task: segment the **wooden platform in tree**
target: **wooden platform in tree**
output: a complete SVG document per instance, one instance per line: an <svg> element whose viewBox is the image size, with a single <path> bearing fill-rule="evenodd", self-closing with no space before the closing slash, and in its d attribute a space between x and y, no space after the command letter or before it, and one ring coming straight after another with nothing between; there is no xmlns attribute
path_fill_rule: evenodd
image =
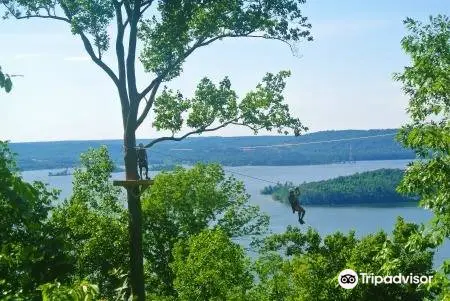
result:
<svg viewBox="0 0 450 301"><path fill-rule="evenodd" d="M153 180L149 179L150 180L114 180L113 183L114 186L121 186L126 188L129 187L141 186L142 187L147 187L153 184Z"/></svg>

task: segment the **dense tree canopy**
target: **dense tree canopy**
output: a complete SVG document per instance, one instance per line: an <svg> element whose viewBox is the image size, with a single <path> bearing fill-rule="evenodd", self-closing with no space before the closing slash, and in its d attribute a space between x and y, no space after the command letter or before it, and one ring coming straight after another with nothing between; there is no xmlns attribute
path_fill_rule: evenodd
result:
<svg viewBox="0 0 450 301"><path fill-rule="evenodd" d="M417 193L421 198L421 205L431 209L435 214L433 226L435 232L440 233L440 241L445 237L450 237L450 175L450 20L448 16L431 17L428 25L408 18L405 22L410 34L401 41L404 51L411 56L412 65L406 68L402 74L396 74L395 78L403 83L405 92L410 98L410 103L408 109L411 119L411 123L403 127L398 139L407 147L414 149L422 160L410 165L400 188L403 193Z"/></svg>
<svg viewBox="0 0 450 301"><path fill-rule="evenodd" d="M433 211L434 216L428 227L411 239L410 247L415 248L425 236L433 245L441 245L445 238L450 238L450 91L450 17L443 15L430 17L428 23L423 23L409 18L404 21L409 34L401 40L404 51L411 57L411 65L405 68L403 73L396 74L395 79L403 83L404 92L410 98L408 110L411 119L410 123L404 126L398 136L399 141L416 152L421 160L410 164L398 191L408 194L417 194L420 198L420 205ZM444 291L442 298L450 298L450 261L446 260L432 288L437 288Z"/></svg>
<svg viewBox="0 0 450 301"><path fill-rule="evenodd" d="M174 286L178 295L178 300L244 300L246 293L253 285L253 277L250 272L250 262L241 246L231 241L228 235L219 229L217 230L206 230L192 237L185 243L180 241L174 248L174 261L171 266L175 275Z"/></svg>
<svg viewBox="0 0 450 301"><path fill-rule="evenodd" d="M358 239L353 233L346 234L338 233L321 238L317 232L311 229L306 232L290 227L286 232L258 239L259 256L249 260L242 247L231 240L248 234L257 237L267 229L268 218L259 212L258 208L250 205L243 184L225 176L219 165L198 165L191 169L178 168L170 172L164 172L155 178L155 184L144 196L144 252L146 267L145 271L148 297L152 300L240 300L309 300L316 298L323 300L388 300L397 297L403 300L420 300L445 294L446 288L440 280L427 291L424 286L411 285L359 286L351 291L346 291L337 286L336 274L345 267L353 267L357 270L389 275L400 272L436 276L439 280L446 276L432 271L433 246L425 236L414 250L408 247L409 240L420 233L421 227L399 220L391 237L382 232ZM126 214L121 195L110 183L110 174L114 167L105 147L82 154L82 166L74 173L74 194L55 208L48 206L56 201L56 194L40 190L29 196L23 192L30 206L21 206L17 194L22 186L32 189L12 172L14 168L10 153L4 143L1 160L2 168L2 216L12 217L2 221L3 231L0 266L2 278L0 283L5 299L18 300L39 299L40 294L47 300L99 300L103 298L121 300L130 295L129 283L123 274L127 267L127 249ZM24 229L28 227L26 231L15 234L11 229Z"/></svg>
<svg viewBox="0 0 450 301"><path fill-rule="evenodd" d="M411 284L397 284L381 285L359 284L351 290L346 290L339 287L337 283L337 275L347 267L359 272L373 273L377 275L397 275L398 273L420 275L432 275L432 253L426 244L416 251L405 248L408 238L419 231L419 226L405 222L400 217L391 236L381 231L358 239L353 232L345 234L339 232L321 238L317 231L310 229L304 231L289 226L285 233L269 236L264 240L260 250L261 254L255 264L255 269L261 281L252 289L247 300L377 300L422 300L426 298L434 299L433 293L427 291L423 285ZM385 263L393 260L396 264L394 268L386 269Z"/></svg>
<svg viewBox="0 0 450 301"><path fill-rule="evenodd" d="M204 165L200 164L191 169L178 168L172 172L165 172L157 176L152 187L143 198L144 234L144 256L147 260L146 265L146 274L150 276L146 283L149 289L159 291L165 294L174 294L173 285L174 275L169 265L173 262L173 247L181 239L186 239L208 228L219 228L230 237L238 237L246 235L256 235L266 232L268 224L268 217L260 212L258 207L248 204L249 198L242 183L231 178L226 177L222 168L218 165Z"/></svg>

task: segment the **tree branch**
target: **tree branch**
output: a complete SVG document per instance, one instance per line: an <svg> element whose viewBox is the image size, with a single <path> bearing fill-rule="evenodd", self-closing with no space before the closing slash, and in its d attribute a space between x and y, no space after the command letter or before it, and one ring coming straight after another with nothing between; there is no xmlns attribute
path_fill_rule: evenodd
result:
<svg viewBox="0 0 450 301"><path fill-rule="evenodd" d="M139 103L138 94L136 83L135 64L136 53L137 37L137 26L139 19L140 5L141 1L136 0L134 4L133 10L128 17L130 21L130 27L128 47L128 54L126 60L126 68L127 76L128 90L130 102L130 106L135 106L137 107Z"/></svg>
<svg viewBox="0 0 450 301"><path fill-rule="evenodd" d="M143 112L142 113L138 119L136 128L138 128L143 122L147 116L153 104L155 97L156 93L161 82L160 80L158 81L157 81L147 102Z"/></svg>
<svg viewBox="0 0 450 301"><path fill-rule="evenodd" d="M83 32L79 32L83 42L86 50L90 56L92 60L106 72L118 87L118 78L114 73L101 59L96 56L92 46L89 40ZM17 19L25 19L36 18L49 19L53 19L66 22L70 24L71 23L70 18L62 17L54 15L51 15L49 10L47 9L48 15L32 15L20 16L10 7L4 5L11 14ZM64 8L63 6L63 10L65 10Z"/></svg>
<svg viewBox="0 0 450 301"><path fill-rule="evenodd" d="M139 101L149 93L157 82L160 81L162 82L164 78L170 71L173 68L180 63L190 55L193 51L199 47L200 47L200 43L198 42L181 57L177 60L171 65L162 73L150 83L150 85L145 88L139 95L138 100L139 98Z"/></svg>
<svg viewBox="0 0 450 301"><path fill-rule="evenodd" d="M119 81L117 77L110 67L106 65L103 61L96 56L91 44L89 40L83 32L79 32L78 34L79 34L83 42L85 48L87 52L93 61L106 72L113 81L117 87L118 89L119 87Z"/></svg>
<svg viewBox="0 0 450 301"><path fill-rule="evenodd" d="M223 34L205 41L204 39L200 39L189 49L172 64L163 72L156 78L140 93L138 97L139 101L149 93L158 80L163 81L164 78L170 71L184 60L197 49L201 47L206 46L215 41L222 38L231 37L243 37L249 35L251 32L250 33L238 35Z"/></svg>
<svg viewBox="0 0 450 301"><path fill-rule="evenodd" d="M129 20L132 16L132 12L130 2L129 0L123 0L123 3Z"/></svg>
<svg viewBox="0 0 450 301"><path fill-rule="evenodd" d="M14 18L19 20L22 19L38 18L47 19L52 19L62 21L69 23L70 23L70 20L67 18L54 15L51 15L49 9L46 9L47 13L47 15L41 15L37 14L33 15L29 15L21 16L16 13L11 7L6 4L3 5Z"/></svg>
<svg viewBox="0 0 450 301"><path fill-rule="evenodd" d="M141 4L142 10L140 10L140 15L141 17L150 6L151 8L151 6L153 2L153 0L147 0L149 1L145 1Z"/></svg>
<svg viewBox="0 0 450 301"><path fill-rule="evenodd" d="M116 50L118 69L119 74L118 78L119 86L119 93L121 102L123 123L124 129L126 125L126 121L129 109L129 102L126 82L125 63L125 53L123 43L124 33L126 25L122 24L122 13L121 4L116 1L115 5L117 24Z"/></svg>
<svg viewBox="0 0 450 301"><path fill-rule="evenodd" d="M140 102L150 91L151 91L158 81L162 81L162 78L158 77L154 79L153 79L151 83L140 93L139 94L138 98Z"/></svg>
<svg viewBox="0 0 450 301"><path fill-rule="evenodd" d="M234 119L226 122L216 127L212 128L201 128L187 133L182 136L178 137L171 136L161 137L153 140L148 144L143 148L149 148L156 144L157 143L164 141L180 141L194 134L199 134L199 133L215 131L235 122L238 119Z"/></svg>
<svg viewBox="0 0 450 301"><path fill-rule="evenodd" d="M231 124L235 125L248 127L250 129L256 132L264 128L263 126L259 127L254 127L248 124L236 122L232 122Z"/></svg>
<svg viewBox="0 0 450 301"><path fill-rule="evenodd" d="M32 15L28 16L13 16L17 19L25 19L36 18L49 19L53 19L70 23L70 20L66 18L58 16L48 15Z"/></svg>

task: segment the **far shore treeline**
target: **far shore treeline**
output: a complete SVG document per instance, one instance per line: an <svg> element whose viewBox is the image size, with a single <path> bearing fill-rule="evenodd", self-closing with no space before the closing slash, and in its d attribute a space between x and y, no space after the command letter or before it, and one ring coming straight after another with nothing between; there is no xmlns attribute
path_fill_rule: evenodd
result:
<svg viewBox="0 0 450 301"><path fill-rule="evenodd" d="M148 150L150 164L157 166L172 166L176 164L183 164L192 165L197 162L211 162L218 163L228 166L258 165L262 166L269 165L274 166L324 164L346 162L350 161L412 159L416 156L413 152L402 147L395 139L396 129L380 129L378 130L357 130L325 131L308 134L299 137L285 136L208 137L190 138L180 142L166 142L158 144ZM46 142L10 143L11 150L18 154L18 165L21 170L28 170L70 168L79 165L79 155L91 148L97 148L102 145L106 145L111 155L112 160L118 165L122 164L124 155L121 140L99 140L95 141L68 141ZM244 149L249 146L274 146L254 149ZM302 145L285 146L281 147L273 145L300 143ZM370 136L377 137L352 140L334 141L344 139L353 139ZM144 143L150 141L145 139Z"/></svg>
<svg viewBox="0 0 450 301"><path fill-rule="evenodd" d="M395 190L404 175L404 171L400 169L380 169L378 170L358 173L348 176L343 176L323 181L304 183L296 186L293 182L280 183L274 186L266 186L260 193L272 196L274 200L289 204L288 199L289 190L299 186L300 190L300 199L302 204L311 205L349 205L362 204L367 205L410 204L416 204L417 198L400 194Z"/></svg>

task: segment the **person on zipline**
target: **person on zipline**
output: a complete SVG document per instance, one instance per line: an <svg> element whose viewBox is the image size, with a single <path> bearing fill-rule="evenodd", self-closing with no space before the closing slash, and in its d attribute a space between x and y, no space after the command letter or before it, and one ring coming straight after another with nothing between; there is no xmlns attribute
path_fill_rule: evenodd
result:
<svg viewBox="0 0 450 301"><path fill-rule="evenodd" d="M143 179L142 174L142 170L145 169L145 176L147 180L149 179L148 174L148 160L146 150L144 147L145 146L141 143L140 142L139 147L137 150L137 158L139 170L140 179Z"/></svg>
<svg viewBox="0 0 450 301"><path fill-rule="evenodd" d="M291 205L293 213L296 211L298 212L298 219L300 224L304 224L305 223L303 220L305 214L305 210L300 204L299 198L298 198L300 193L299 190L299 188L294 189L296 190L292 189L290 190L288 200L289 198L289 202Z"/></svg>

